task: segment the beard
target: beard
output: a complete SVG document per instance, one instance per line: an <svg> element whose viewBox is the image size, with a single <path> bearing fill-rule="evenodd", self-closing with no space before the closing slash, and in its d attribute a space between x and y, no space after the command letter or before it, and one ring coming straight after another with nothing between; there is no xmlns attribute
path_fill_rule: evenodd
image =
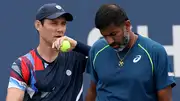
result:
<svg viewBox="0 0 180 101"><path fill-rule="evenodd" d="M122 51L128 44L130 39L129 33L125 30L124 31L124 35L122 39L121 38L121 42L114 42L110 44L109 45L114 48L114 49L118 51Z"/></svg>

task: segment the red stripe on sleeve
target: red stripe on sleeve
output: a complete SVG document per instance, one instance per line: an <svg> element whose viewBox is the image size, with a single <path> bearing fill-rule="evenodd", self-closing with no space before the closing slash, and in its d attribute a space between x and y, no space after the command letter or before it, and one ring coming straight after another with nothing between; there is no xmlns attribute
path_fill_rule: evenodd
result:
<svg viewBox="0 0 180 101"><path fill-rule="evenodd" d="M19 81L25 82L24 81L15 71L11 70L10 72L10 76L18 80Z"/></svg>

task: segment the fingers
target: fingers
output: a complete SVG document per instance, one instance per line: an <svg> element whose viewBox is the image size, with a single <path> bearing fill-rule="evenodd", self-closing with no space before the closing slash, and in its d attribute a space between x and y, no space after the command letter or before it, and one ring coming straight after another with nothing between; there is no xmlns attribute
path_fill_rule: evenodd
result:
<svg viewBox="0 0 180 101"><path fill-rule="evenodd" d="M52 45L52 48L57 48L55 49L60 50L60 48L62 44L62 43L64 40L68 40L70 42L71 46L72 47L68 50L70 51L74 49L77 44L77 41L69 37L65 36L61 37L57 39L56 40Z"/></svg>
<svg viewBox="0 0 180 101"><path fill-rule="evenodd" d="M69 40L68 37L65 36L61 37L55 40L57 41L53 42L52 47L53 48L57 48L55 49L60 50L60 48L62 44L63 41L65 40Z"/></svg>
<svg viewBox="0 0 180 101"><path fill-rule="evenodd" d="M52 45L52 48L55 48L54 42Z"/></svg>
<svg viewBox="0 0 180 101"><path fill-rule="evenodd" d="M61 38L59 38L59 45L61 46L63 41L66 39L63 37ZM60 47L59 46L59 48L60 48Z"/></svg>
<svg viewBox="0 0 180 101"><path fill-rule="evenodd" d="M62 41L62 39L58 38L56 41L55 45L58 50L60 49Z"/></svg>

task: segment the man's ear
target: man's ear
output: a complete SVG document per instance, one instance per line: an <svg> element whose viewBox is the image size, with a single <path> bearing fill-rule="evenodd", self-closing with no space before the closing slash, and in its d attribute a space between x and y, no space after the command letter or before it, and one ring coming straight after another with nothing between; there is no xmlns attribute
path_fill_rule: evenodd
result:
<svg viewBox="0 0 180 101"><path fill-rule="evenodd" d="M128 21L125 21L126 30L129 31L131 30L131 24L130 20L126 20Z"/></svg>
<svg viewBox="0 0 180 101"><path fill-rule="evenodd" d="M37 19L34 23L36 30L39 30L42 26L41 22L38 20Z"/></svg>

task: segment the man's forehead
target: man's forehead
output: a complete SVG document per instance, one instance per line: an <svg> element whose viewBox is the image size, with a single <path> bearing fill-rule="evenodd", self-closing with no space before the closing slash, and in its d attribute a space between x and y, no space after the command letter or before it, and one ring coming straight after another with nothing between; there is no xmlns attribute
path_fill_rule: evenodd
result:
<svg viewBox="0 0 180 101"><path fill-rule="evenodd" d="M101 33L106 33L118 31L123 28L120 26L111 25L106 28L102 30L101 29Z"/></svg>

